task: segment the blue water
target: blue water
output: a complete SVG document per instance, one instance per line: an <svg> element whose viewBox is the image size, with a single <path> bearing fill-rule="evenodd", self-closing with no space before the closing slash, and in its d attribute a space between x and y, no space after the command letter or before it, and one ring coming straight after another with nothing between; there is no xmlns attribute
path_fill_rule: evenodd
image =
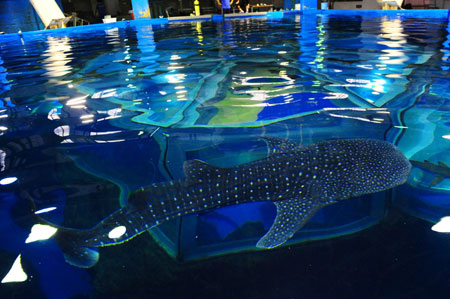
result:
<svg viewBox="0 0 450 299"><path fill-rule="evenodd" d="M282 18L240 18L216 22L202 21L155 24L136 22L25 34L0 36L0 179L17 178L15 182L0 185L0 278L5 277L19 254L26 281L1 284L1 298L140 297L179 298L444 298L448 293L450 236L432 231L432 224L450 214L450 179L437 173L448 171L450 140L449 82L450 30L448 19L395 16L295 14ZM183 178L183 161L199 159L220 167L230 167L267 157L267 146L261 136L272 136L305 144L339 138L373 138L386 140L396 145L409 159L441 166L433 170L414 167L406 184L396 189L349 200L322 209L282 248L256 252L255 244L271 225L275 214L274 205L268 201L227 207L170 221L121 245L101 248L100 262L92 269L81 269L66 264L61 251L53 240L25 243L34 224L26 192L35 200L37 210L52 208L40 215L53 223L76 228L89 228L126 203L129 193L149 184Z"/></svg>

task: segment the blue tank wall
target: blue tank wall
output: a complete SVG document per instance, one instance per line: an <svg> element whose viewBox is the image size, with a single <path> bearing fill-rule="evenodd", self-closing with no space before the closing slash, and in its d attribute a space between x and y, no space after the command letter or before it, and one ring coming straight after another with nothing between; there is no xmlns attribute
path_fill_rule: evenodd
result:
<svg viewBox="0 0 450 299"><path fill-rule="evenodd" d="M295 8L295 4L300 4L301 10L308 9L317 9L317 0L284 0L284 9L293 9Z"/></svg>
<svg viewBox="0 0 450 299"><path fill-rule="evenodd" d="M0 31L7 33L14 33L20 31L18 30L25 31L40 30L45 28L39 17L32 6L29 0L0 0ZM61 0L56 0L56 1L61 8Z"/></svg>
<svg viewBox="0 0 450 299"><path fill-rule="evenodd" d="M296 3L300 3L300 0L284 0L284 9L294 9Z"/></svg>

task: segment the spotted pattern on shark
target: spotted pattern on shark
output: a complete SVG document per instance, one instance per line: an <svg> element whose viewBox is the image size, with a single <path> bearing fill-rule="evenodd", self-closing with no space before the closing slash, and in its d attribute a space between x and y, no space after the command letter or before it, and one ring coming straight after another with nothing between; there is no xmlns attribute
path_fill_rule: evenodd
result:
<svg viewBox="0 0 450 299"><path fill-rule="evenodd" d="M59 227L54 237L65 253L66 261L79 267L90 267L98 261L97 247L119 244L149 229L174 218L224 206L257 201L273 201L277 208L277 216L272 226L256 245L261 248L272 248L283 244L311 218L317 210L338 201L361 195L385 190L403 184L407 179L411 166L407 158L393 145L384 141L368 139L339 139L302 146L292 142L270 137L263 137L268 145L268 157L260 160L229 168L216 167L199 160L186 161L184 165L185 178L178 180L150 185L131 194L127 205L113 213L91 229L79 230Z"/></svg>

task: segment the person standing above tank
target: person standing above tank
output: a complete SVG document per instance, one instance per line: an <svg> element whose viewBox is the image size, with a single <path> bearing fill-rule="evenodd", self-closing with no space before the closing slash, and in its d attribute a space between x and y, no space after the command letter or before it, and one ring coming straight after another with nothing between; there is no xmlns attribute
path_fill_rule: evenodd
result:
<svg viewBox="0 0 450 299"><path fill-rule="evenodd" d="M237 0L236 4L240 12L240 13L244 13L244 9L246 14L247 13L249 12L250 5L249 0Z"/></svg>
<svg viewBox="0 0 450 299"><path fill-rule="evenodd" d="M229 13L231 10L231 5L233 5L234 0L216 0L218 5L223 9L223 13Z"/></svg>

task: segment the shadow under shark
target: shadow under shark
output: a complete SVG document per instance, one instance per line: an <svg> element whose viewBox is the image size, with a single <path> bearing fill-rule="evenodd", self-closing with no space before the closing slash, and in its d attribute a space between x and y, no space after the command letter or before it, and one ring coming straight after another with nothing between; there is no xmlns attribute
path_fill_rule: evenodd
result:
<svg viewBox="0 0 450 299"><path fill-rule="evenodd" d="M131 194L126 206L114 212L92 228L83 230L56 226L33 214L38 222L57 229L53 237L61 248L68 263L80 267L92 267L99 259L98 247L113 245L124 242L143 232L164 222L184 215L229 205L258 201L272 201L276 205L277 215L270 229L255 245L260 248L271 248L281 245L290 238L322 207L353 197L385 190L405 183L411 169L411 165L407 158L393 145L384 141L369 139L340 139L303 146L293 142L270 137L263 137L269 146L269 154L267 158L230 168L219 168L198 160L186 161L183 166L185 178L178 180L154 184L138 190Z"/></svg>

